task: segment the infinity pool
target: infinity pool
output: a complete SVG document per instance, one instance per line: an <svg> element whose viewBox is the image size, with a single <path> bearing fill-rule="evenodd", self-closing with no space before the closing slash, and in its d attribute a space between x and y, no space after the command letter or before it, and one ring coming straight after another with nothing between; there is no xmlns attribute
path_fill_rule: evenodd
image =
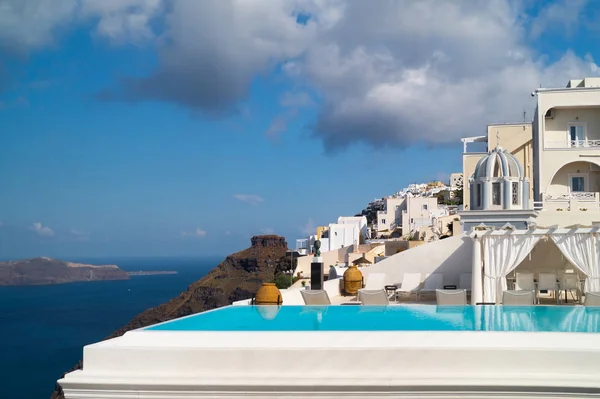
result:
<svg viewBox="0 0 600 399"><path fill-rule="evenodd" d="M593 333L600 332L600 308L587 308L580 306L538 306L524 307L490 306L439 307L432 305L398 306L233 306L216 309L148 327L144 330L155 331L491 331L536 332L572 332Z"/></svg>

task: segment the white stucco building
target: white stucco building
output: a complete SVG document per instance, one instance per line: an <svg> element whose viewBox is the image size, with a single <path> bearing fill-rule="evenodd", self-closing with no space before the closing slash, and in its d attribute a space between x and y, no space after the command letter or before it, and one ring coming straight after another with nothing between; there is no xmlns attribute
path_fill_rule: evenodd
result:
<svg viewBox="0 0 600 399"><path fill-rule="evenodd" d="M437 197L408 197L406 203L406 209L402 210L402 234L405 235L424 227L432 226L435 218L447 215L447 209L443 208L439 208Z"/></svg>
<svg viewBox="0 0 600 399"><path fill-rule="evenodd" d="M354 216L350 217L340 216L337 221L337 224L348 225L356 225L361 236L365 239L369 238L369 234L367 224L367 220L366 216Z"/></svg>
<svg viewBox="0 0 600 399"><path fill-rule="evenodd" d="M402 210L406 208L407 197L389 197L385 199L385 209L382 211L378 211L377 216L377 223L374 227L376 235L389 234L399 227L401 227L402 221Z"/></svg>
<svg viewBox="0 0 600 399"><path fill-rule="evenodd" d="M566 225L580 223L600 222L600 78L587 78L569 81L566 88L547 89L541 88L532 93L537 96L537 105L533 125L533 161L534 176L533 187L535 208L540 210L539 223Z"/></svg>
<svg viewBox="0 0 600 399"><path fill-rule="evenodd" d="M423 227L432 226L435 218L437 218L448 215L448 210L444 207L439 207L437 196L407 196L402 198L394 197L387 198L385 210L378 212L378 222L376 226L376 236L389 236L394 234L398 236L406 235Z"/></svg>
<svg viewBox="0 0 600 399"><path fill-rule="evenodd" d="M296 249L300 255L307 255L313 252L313 247L316 240L320 240L321 244L320 251L322 252L335 251L358 243L369 238L369 231L367 225L367 218L364 216L356 216L348 217L342 216L338 218L337 223L330 223L327 227L322 229L318 234L312 235L306 238L296 240Z"/></svg>

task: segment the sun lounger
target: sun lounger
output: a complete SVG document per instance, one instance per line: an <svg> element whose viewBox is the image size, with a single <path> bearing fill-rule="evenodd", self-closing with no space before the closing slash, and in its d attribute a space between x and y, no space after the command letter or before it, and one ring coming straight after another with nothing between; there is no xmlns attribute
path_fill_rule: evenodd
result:
<svg viewBox="0 0 600 399"><path fill-rule="evenodd" d="M420 297L422 293L428 293L426 292L433 293L439 289L443 289L443 275L439 273L433 273L426 276L423 286L424 287L417 292L417 301L420 301Z"/></svg>
<svg viewBox="0 0 600 399"><path fill-rule="evenodd" d="M467 293L465 289L459 289L451 290L437 289L436 294L437 306L465 306L467 303Z"/></svg>
<svg viewBox="0 0 600 399"><path fill-rule="evenodd" d="M400 293L409 293L409 294L414 292L418 299L418 293L421 283L421 273L405 273L400 287L396 291L396 297Z"/></svg>
<svg viewBox="0 0 600 399"><path fill-rule="evenodd" d="M385 273L369 273L366 277L366 282L365 289L372 290L379 290L384 288L385 280Z"/></svg>
<svg viewBox="0 0 600 399"><path fill-rule="evenodd" d="M376 290L360 289L358 292L358 301L363 305L388 305L389 301L385 289Z"/></svg>
<svg viewBox="0 0 600 399"><path fill-rule="evenodd" d="M585 295L585 300L584 305L587 306L600 307L600 292L587 292Z"/></svg>
<svg viewBox="0 0 600 399"><path fill-rule="evenodd" d="M329 296L325 290L301 290L302 297L306 305L329 305L331 304Z"/></svg>
<svg viewBox="0 0 600 399"><path fill-rule="evenodd" d="M532 306L534 303L535 291L531 290L508 290L503 292L502 304L508 306Z"/></svg>

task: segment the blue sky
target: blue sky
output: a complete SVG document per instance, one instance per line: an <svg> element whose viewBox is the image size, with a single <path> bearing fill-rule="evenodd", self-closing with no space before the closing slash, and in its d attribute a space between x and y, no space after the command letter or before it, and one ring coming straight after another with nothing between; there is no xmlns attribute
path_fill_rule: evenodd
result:
<svg viewBox="0 0 600 399"><path fill-rule="evenodd" d="M308 229L360 211L371 199L392 193L413 182L444 179L461 168L461 137L483 134L486 123L520 121L524 110L532 111L531 89L541 86L564 86L569 78L598 75L598 11L594 4L582 1L544 2L485 1L467 9L460 1L382 2L368 6L359 2L266 2L128 0L114 3L95 0L0 0L0 109L0 258L47 256L223 255L248 246L251 235L271 232L285 236L291 245Z"/></svg>

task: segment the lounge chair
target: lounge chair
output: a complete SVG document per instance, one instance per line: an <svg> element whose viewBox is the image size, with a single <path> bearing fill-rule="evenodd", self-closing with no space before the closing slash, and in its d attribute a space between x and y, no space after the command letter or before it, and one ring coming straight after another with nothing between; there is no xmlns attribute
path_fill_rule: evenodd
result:
<svg viewBox="0 0 600 399"><path fill-rule="evenodd" d="M538 273L538 282L537 286L538 294L538 298L537 300L539 304L539 291L546 290L553 291L557 304L558 302L558 290L557 277L555 273Z"/></svg>
<svg viewBox="0 0 600 399"><path fill-rule="evenodd" d="M366 276L366 280L365 289L372 290L379 290L384 288L385 284L385 277L386 277L385 273L370 273Z"/></svg>
<svg viewBox="0 0 600 399"><path fill-rule="evenodd" d="M400 287L396 291L396 297L400 293L415 293L418 300L418 293L421 283L421 273L405 273Z"/></svg>
<svg viewBox="0 0 600 399"><path fill-rule="evenodd" d="M472 274L470 273L462 273L460 276L458 289L464 289L468 294L471 290L472 286Z"/></svg>
<svg viewBox="0 0 600 399"><path fill-rule="evenodd" d="M575 291L574 299L579 302L581 302L581 288L578 275L573 273L567 273L562 276L560 286L560 290L565 291L565 301L568 302L567 292L570 292L573 296L572 291ZM559 296L560 299L560 293Z"/></svg>
<svg viewBox="0 0 600 399"><path fill-rule="evenodd" d="M514 291L534 291L534 300L538 299L537 298L537 287L534 278L534 274L529 272L521 272L517 273L516 272Z"/></svg>
<svg viewBox="0 0 600 399"><path fill-rule="evenodd" d="M422 293L426 293L429 292L433 293L439 289L443 289L443 275L439 273L433 273L426 276L423 286L424 287L417 292L417 300L420 301L420 297Z"/></svg>
<svg viewBox="0 0 600 399"><path fill-rule="evenodd" d="M536 291L536 286L534 280L534 273L516 273L515 285L514 290L517 291Z"/></svg>
<svg viewBox="0 0 600 399"><path fill-rule="evenodd" d="M447 290L443 289L437 289L436 294L437 306L463 306L467 305L467 291L464 289Z"/></svg>
<svg viewBox="0 0 600 399"><path fill-rule="evenodd" d="M534 305L535 291L531 290L508 290L503 292L502 300L502 304L508 306L529 306Z"/></svg>
<svg viewBox="0 0 600 399"><path fill-rule="evenodd" d="M360 289L358 292L358 301L363 305L388 305L389 302L386 291L384 289L376 290Z"/></svg>
<svg viewBox="0 0 600 399"><path fill-rule="evenodd" d="M331 304L329 296L325 290L301 290L301 294L306 305L329 305Z"/></svg>
<svg viewBox="0 0 600 399"><path fill-rule="evenodd" d="M585 295L585 300L584 305L587 306L596 307L600 307L600 292L586 292Z"/></svg>

